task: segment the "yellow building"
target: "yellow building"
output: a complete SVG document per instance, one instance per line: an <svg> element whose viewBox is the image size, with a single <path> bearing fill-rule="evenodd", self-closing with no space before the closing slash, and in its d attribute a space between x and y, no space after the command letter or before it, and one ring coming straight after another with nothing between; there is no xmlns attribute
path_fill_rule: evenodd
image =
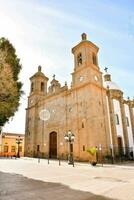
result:
<svg viewBox="0 0 134 200"><path fill-rule="evenodd" d="M0 155L9 156L17 156L18 154L18 147L19 149L19 156L24 156L24 134L7 133L6 133L2 133L1 135L0 144Z"/></svg>

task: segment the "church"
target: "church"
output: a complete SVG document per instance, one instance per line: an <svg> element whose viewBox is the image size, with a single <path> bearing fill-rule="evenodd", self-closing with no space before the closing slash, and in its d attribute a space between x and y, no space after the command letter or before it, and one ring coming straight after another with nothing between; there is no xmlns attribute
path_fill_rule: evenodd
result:
<svg viewBox="0 0 134 200"><path fill-rule="evenodd" d="M87 36L84 32L81 36L81 40L77 45L72 48L72 53L74 57L74 68L72 72L72 82L70 87L68 87L67 83L62 87L60 83L53 75L53 79L48 87L48 82L49 78L42 72L41 66L38 67L38 71L32 76L30 78L31 87L26 110L25 144L25 156L34 157L40 156L46 158L61 158L65 159L69 152L73 153L74 159L77 160L84 161L88 160L88 154L87 149L91 147L95 147L105 156L110 154L113 158L119 154L133 157L134 153L134 100L126 99L123 98L123 92L117 84L112 81L111 76L107 71L106 67L104 76L99 68L98 55L99 48L93 43L87 39ZM66 141L66 136L71 133L73 137L72 141Z"/></svg>

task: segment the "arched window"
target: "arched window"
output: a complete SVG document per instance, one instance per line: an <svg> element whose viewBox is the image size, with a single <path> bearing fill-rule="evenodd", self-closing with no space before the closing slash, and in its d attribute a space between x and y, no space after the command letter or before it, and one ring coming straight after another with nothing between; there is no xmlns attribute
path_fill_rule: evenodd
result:
<svg viewBox="0 0 134 200"><path fill-rule="evenodd" d="M32 81L31 86L31 92L33 92L34 88L34 83Z"/></svg>
<svg viewBox="0 0 134 200"><path fill-rule="evenodd" d="M41 82L41 90L43 93L44 89L44 82Z"/></svg>
<svg viewBox="0 0 134 200"><path fill-rule="evenodd" d="M85 145L83 145L83 151L85 151Z"/></svg>
<svg viewBox="0 0 134 200"><path fill-rule="evenodd" d="M119 125L119 118L118 114L115 114L115 119L116 125Z"/></svg>
<svg viewBox="0 0 134 200"><path fill-rule="evenodd" d="M82 128L84 128L84 122L82 122Z"/></svg>
<svg viewBox="0 0 134 200"><path fill-rule="evenodd" d="M126 117L126 123L128 127L129 125L129 120L127 116Z"/></svg>
<svg viewBox="0 0 134 200"><path fill-rule="evenodd" d="M82 54L80 52L77 57L77 61L78 65L81 65L82 63Z"/></svg>
<svg viewBox="0 0 134 200"><path fill-rule="evenodd" d="M52 92L55 93L56 92L56 88L54 84L52 87Z"/></svg>
<svg viewBox="0 0 134 200"><path fill-rule="evenodd" d="M95 65L97 65L97 59L95 54L93 52L92 58L94 66Z"/></svg>

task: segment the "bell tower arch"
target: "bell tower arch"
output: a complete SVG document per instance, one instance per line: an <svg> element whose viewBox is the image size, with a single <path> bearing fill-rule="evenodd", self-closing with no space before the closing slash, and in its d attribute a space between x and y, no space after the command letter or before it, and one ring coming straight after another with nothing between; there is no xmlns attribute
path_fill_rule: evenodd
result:
<svg viewBox="0 0 134 200"><path fill-rule="evenodd" d="M30 78L31 84L31 88L30 93L31 95L35 93L42 94L42 95L46 95L47 93L47 85L48 79L41 71L41 66L38 66L38 72L37 72Z"/></svg>
<svg viewBox="0 0 134 200"><path fill-rule="evenodd" d="M79 43L74 47L72 48L72 52L74 56L74 71L72 74L72 84L74 87L80 84L88 82L95 84L97 83L98 84L102 85L102 74L100 71L98 64L98 53L99 49L95 44L88 40L87 41L87 37L86 33L83 33L81 36L82 39L80 43Z"/></svg>
<svg viewBox="0 0 134 200"><path fill-rule="evenodd" d="M35 105L39 98L41 100L46 94L47 96L47 83L49 79L47 78L41 70L43 68L40 66L38 66L38 71L31 77L30 78L31 85L30 88L30 94L28 98L28 107L31 106Z"/></svg>

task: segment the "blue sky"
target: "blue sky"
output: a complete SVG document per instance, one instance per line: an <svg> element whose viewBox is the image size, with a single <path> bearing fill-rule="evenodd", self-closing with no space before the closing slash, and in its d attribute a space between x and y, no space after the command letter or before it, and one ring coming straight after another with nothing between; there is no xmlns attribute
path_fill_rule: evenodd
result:
<svg viewBox="0 0 134 200"><path fill-rule="evenodd" d="M99 53L99 65L102 72L105 67L108 67L112 76L112 80L116 82L124 92L124 97L130 96L132 99L134 95L133 89L134 87L134 66L133 62L134 42L134 0L117 0L82 0L84 1L76 0L72 1L58 0L0 0L0 37L4 36L12 42L17 51L18 57L20 57L23 68L20 74L20 78L24 85L23 89L26 94L21 100L21 105L19 110L16 114L14 118L9 124L5 126L4 131L24 133L25 119L25 109L27 105L27 97L29 93L30 82L29 81L29 77L36 72L38 65L42 65L43 71L51 80L52 75L56 73L56 77L63 85L66 80L70 84L71 78L70 74L73 70L73 57L71 53L71 48L81 40L81 33L86 32L89 40L95 43L100 48Z"/></svg>

